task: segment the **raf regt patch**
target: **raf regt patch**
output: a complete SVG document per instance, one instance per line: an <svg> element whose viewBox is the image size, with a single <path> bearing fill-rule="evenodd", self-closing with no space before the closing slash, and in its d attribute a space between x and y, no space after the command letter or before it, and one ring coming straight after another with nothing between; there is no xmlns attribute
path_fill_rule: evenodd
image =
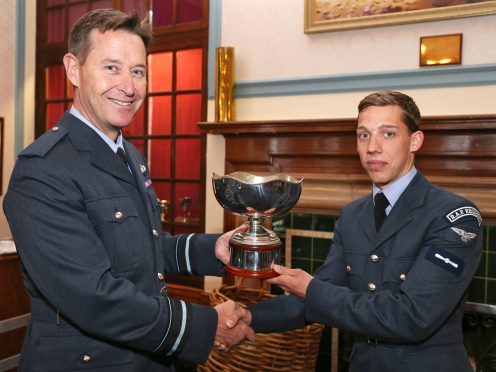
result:
<svg viewBox="0 0 496 372"><path fill-rule="evenodd" d="M475 208L470 206L464 206L466 207L461 207L450 212L446 215L446 218L452 223L461 218L469 216L472 216L476 218L478 222L479 227L480 226L482 222L482 218L479 211Z"/></svg>

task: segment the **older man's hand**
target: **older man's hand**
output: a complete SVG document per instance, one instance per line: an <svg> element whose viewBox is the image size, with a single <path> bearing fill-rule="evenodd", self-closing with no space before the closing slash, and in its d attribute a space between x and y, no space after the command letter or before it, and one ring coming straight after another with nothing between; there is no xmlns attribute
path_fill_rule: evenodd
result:
<svg viewBox="0 0 496 372"><path fill-rule="evenodd" d="M217 332L215 337L214 346L220 351L227 351L247 339L251 341L255 341L255 333L248 323L243 320L248 320L247 310L238 305L234 301L230 300L214 307L218 314L218 321ZM249 318L251 321L251 314ZM234 323L232 319L236 320Z"/></svg>
<svg viewBox="0 0 496 372"><path fill-rule="evenodd" d="M229 241L232 235L237 232L246 231L249 226L247 222L235 229L225 233L218 238L216 242L215 249L215 254L218 260L219 260L225 265L229 263L230 259L230 254Z"/></svg>

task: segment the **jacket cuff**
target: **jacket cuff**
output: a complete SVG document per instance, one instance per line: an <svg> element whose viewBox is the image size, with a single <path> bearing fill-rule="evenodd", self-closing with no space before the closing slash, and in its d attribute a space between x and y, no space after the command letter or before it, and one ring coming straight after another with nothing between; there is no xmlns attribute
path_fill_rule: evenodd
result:
<svg viewBox="0 0 496 372"><path fill-rule="evenodd" d="M212 347L214 341L217 328L217 314L215 309L204 306L188 303L181 300L175 300L168 297L171 307L171 319L162 342L158 346L154 351L163 354L167 357L195 364L202 363L207 359Z"/></svg>
<svg viewBox="0 0 496 372"><path fill-rule="evenodd" d="M206 275L221 276L225 274L224 265L215 257L215 245L220 234L189 234L180 237L176 245L176 257L178 257L179 273L187 275Z"/></svg>

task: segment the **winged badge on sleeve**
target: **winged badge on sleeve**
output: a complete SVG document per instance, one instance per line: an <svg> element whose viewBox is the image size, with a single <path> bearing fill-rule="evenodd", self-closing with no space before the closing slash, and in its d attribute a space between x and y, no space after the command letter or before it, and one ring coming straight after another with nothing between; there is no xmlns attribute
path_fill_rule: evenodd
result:
<svg viewBox="0 0 496 372"><path fill-rule="evenodd" d="M477 235L477 234L465 231L465 230L459 228L453 227L451 227L451 231L452 230L457 234L458 234L463 242L468 242L475 238Z"/></svg>

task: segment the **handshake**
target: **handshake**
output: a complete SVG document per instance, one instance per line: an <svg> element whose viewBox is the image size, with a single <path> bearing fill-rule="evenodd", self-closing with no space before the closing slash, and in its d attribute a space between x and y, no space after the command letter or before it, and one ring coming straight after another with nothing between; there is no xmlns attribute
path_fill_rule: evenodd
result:
<svg viewBox="0 0 496 372"><path fill-rule="evenodd" d="M231 300L229 300L214 307L217 312L218 318L218 322L214 345L218 351L228 351L233 347L247 339L251 341L255 341L255 333L250 326L251 320L251 314L248 310Z"/></svg>

